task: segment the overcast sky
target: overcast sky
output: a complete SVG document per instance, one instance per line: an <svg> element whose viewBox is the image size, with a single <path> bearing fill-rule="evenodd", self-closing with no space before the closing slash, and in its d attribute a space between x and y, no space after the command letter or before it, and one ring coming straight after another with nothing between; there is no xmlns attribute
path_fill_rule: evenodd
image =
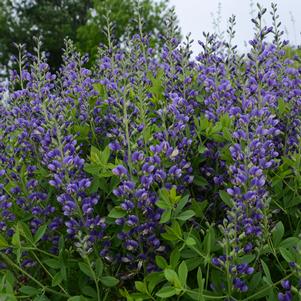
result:
<svg viewBox="0 0 301 301"><path fill-rule="evenodd" d="M214 27L212 23L212 13L216 18L219 5L221 2L221 16L222 16L220 28L224 30L227 28L227 20L232 14L236 15L237 24L236 29L237 34L235 42L236 42L242 51L244 48L245 42L252 38L252 30L253 26L250 20L251 18L251 0L170 0L171 5L175 6L176 12L178 16L183 35L184 35L191 31L193 39L196 41L202 38L202 31L213 31ZM289 39L292 44L301 44L301 38L300 34L301 28L301 20L300 16L301 12L301 0L279 0L273 2L277 3L281 22L286 33L286 39ZM271 5L272 1L264 0L254 1L253 9L256 10L256 3L258 2L263 6L269 9ZM266 12L266 21L267 25L270 25L270 15ZM194 49L195 50L199 47L195 44Z"/></svg>

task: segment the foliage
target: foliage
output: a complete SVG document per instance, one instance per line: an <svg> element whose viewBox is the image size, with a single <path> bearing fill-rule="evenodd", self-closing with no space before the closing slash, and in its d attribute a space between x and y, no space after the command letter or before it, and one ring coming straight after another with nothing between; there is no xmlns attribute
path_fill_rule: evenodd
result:
<svg viewBox="0 0 301 301"><path fill-rule="evenodd" d="M66 37L72 39L79 47L82 52L86 52L94 57L97 51L98 45L107 41L103 32L107 16L113 24L116 24L114 33L116 38L121 39L126 33L126 31L137 8L137 3L132 0L87 0L83 1L79 0L35 0L37 1L27 0L18 1L10 0L3 0L0 4L0 64L6 67L12 54L17 56L18 52L14 44L25 44L28 51L33 52L35 44L32 36L40 36L43 40L44 46L49 53L48 62L54 70L57 70L61 64L62 50L64 46L64 41ZM143 0L140 5L141 14L147 21L144 27L145 32L162 32L163 27L162 25L163 19L166 13L166 1L161 3L154 3L150 0ZM130 32L135 33L136 29L134 25Z"/></svg>
<svg viewBox="0 0 301 301"><path fill-rule="evenodd" d="M273 3L271 13L275 24L271 27L262 26L262 18L267 11L259 6L257 18L252 20L256 28L255 36L250 42L251 49L244 58L239 56L231 42L234 34L235 18L231 17L228 42L221 41L214 35L204 34L200 54L194 59L190 51L191 43L188 37L185 43L179 43L175 16L171 13L167 17L165 38L158 54L144 34L138 17L139 31L121 47L107 26L107 46L98 49L96 62L89 70L87 57L79 55L71 42L67 39L61 70L52 74L38 40L35 56L28 56L21 47L17 70L12 71L8 89L8 100L0 106L0 292L1 300L126 300L130 301L153 300L274 300L287 301L300 299L301 242L300 238L301 168L300 136L301 130L300 110L301 80L298 62L287 58L276 7ZM273 43L266 42L269 35L274 35Z"/></svg>
<svg viewBox="0 0 301 301"><path fill-rule="evenodd" d="M135 16L138 10L143 23L143 32L151 34L153 39L158 43L158 36L164 32L164 22L167 12L167 1L158 2L154 3L150 0L136 1L138 0L130 0L126 1L114 0L107 1L93 0L92 8L88 14L88 21L77 29L77 45L82 52L88 53L93 60L97 54L97 49L100 43L107 43L106 37L103 33L103 29L107 26L108 17L114 28L113 34L115 39L122 41L137 32L138 23L136 23L137 19Z"/></svg>

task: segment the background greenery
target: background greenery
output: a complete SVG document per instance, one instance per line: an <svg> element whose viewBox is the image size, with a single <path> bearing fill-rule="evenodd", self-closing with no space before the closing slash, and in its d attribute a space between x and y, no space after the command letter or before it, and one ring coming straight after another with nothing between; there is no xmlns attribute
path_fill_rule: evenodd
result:
<svg viewBox="0 0 301 301"><path fill-rule="evenodd" d="M18 0L0 0L0 66L7 70L8 63L11 55L16 55L18 52L14 44L25 44L28 51L32 52L36 43L32 36L41 36L44 47L49 53L49 63L55 70L61 63L62 50L64 46L64 39L68 37L75 42L81 52L88 53L93 58L95 56L99 43L107 43L103 30L107 23L106 16L115 26L114 30L115 38L121 41L125 34L133 34L135 30L135 25L132 21L137 7L136 1L132 0ZM162 23L166 14L168 1L165 0L155 3L151 0L142 0L140 3L140 13L145 21L144 26L144 32L157 34L163 31Z"/></svg>

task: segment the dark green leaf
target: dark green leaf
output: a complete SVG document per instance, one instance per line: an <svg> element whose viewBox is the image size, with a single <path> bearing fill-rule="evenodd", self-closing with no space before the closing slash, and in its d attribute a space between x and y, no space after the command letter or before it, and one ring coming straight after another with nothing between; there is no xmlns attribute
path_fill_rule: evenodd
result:
<svg viewBox="0 0 301 301"><path fill-rule="evenodd" d="M44 235L47 229L47 225L44 225L40 226L34 236L34 243L37 243Z"/></svg>
<svg viewBox="0 0 301 301"><path fill-rule="evenodd" d="M170 258L170 265L171 265L174 270L178 264L178 263L180 259L181 255L178 249L179 248L175 248L171 253Z"/></svg>
<svg viewBox="0 0 301 301"><path fill-rule="evenodd" d="M188 274L188 269L186 264L184 260L179 266L178 271L178 275L181 283L184 288L186 285L187 278Z"/></svg>
<svg viewBox="0 0 301 301"><path fill-rule="evenodd" d="M81 292L85 295L93 298L94 299L98 298L97 297L97 291L93 288L92 287L87 285L88 286L85 286L81 288Z"/></svg>
<svg viewBox="0 0 301 301"><path fill-rule="evenodd" d="M18 290L21 292L24 294L25 294L29 296L35 296L40 293L40 290L34 287L28 286L23 286Z"/></svg>
<svg viewBox="0 0 301 301"><path fill-rule="evenodd" d="M178 219L184 221L188 220L194 216L195 214L193 210L186 210L176 217Z"/></svg>
<svg viewBox="0 0 301 301"><path fill-rule="evenodd" d="M105 277L101 277L100 280L102 284L108 287L112 287L116 286L119 282L119 280L114 277L110 276L103 276Z"/></svg>
<svg viewBox="0 0 301 301"><path fill-rule="evenodd" d="M48 266L54 269L60 269L62 265L58 260L54 259L50 259L52 258L48 259L45 259L43 262Z"/></svg>
<svg viewBox="0 0 301 301"><path fill-rule="evenodd" d="M168 264L165 258L161 256L156 256L155 260L158 267L162 268L160 269L165 269L168 265Z"/></svg>
<svg viewBox="0 0 301 301"><path fill-rule="evenodd" d="M8 242L6 241L4 237L0 234L0 248L5 248L9 246Z"/></svg>
<svg viewBox="0 0 301 301"><path fill-rule="evenodd" d="M167 298L175 295L176 294L176 290L175 288L170 286L167 286L162 288L156 293L156 297L157 296L164 299L165 298Z"/></svg>
<svg viewBox="0 0 301 301"><path fill-rule="evenodd" d="M280 246L279 250L282 256L288 263L294 261L294 256L288 249L281 247Z"/></svg>
<svg viewBox="0 0 301 301"><path fill-rule="evenodd" d="M102 258L98 258L96 261L95 267L96 275L99 279L100 278L103 272L103 263L101 259Z"/></svg>
<svg viewBox="0 0 301 301"><path fill-rule="evenodd" d="M93 274L89 266L87 266L89 265L83 262L79 262L78 264L80 269L84 274L93 279Z"/></svg>
<svg viewBox="0 0 301 301"><path fill-rule="evenodd" d="M219 193L220 196L223 201L229 208L233 207L233 201L229 195L226 191L220 190Z"/></svg>
<svg viewBox="0 0 301 301"><path fill-rule="evenodd" d="M299 238L295 237L290 237L284 240L280 243L280 247L287 248L293 247L297 245L297 244L300 240Z"/></svg>
<svg viewBox="0 0 301 301"><path fill-rule="evenodd" d="M87 299L85 297L81 296L73 296L67 299L69 300L66 301L86 301Z"/></svg>
<svg viewBox="0 0 301 301"><path fill-rule="evenodd" d="M125 211L119 207L115 207L109 212L108 217L113 218L120 218L125 216L126 215L126 211Z"/></svg>
<svg viewBox="0 0 301 301"><path fill-rule="evenodd" d="M52 286L56 286L62 282L63 280L63 276L61 272L59 272L55 274L52 280Z"/></svg>
<svg viewBox="0 0 301 301"><path fill-rule="evenodd" d="M281 240L284 235L284 227L282 222L280 220L273 229L272 232L272 238L274 246L278 246Z"/></svg>
<svg viewBox="0 0 301 301"><path fill-rule="evenodd" d="M203 217L205 208L208 206L208 201L206 200L201 202L195 201L197 200L192 200L192 204L191 207L195 213L196 217Z"/></svg>
<svg viewBox="0 0 301 301"><path fill-rule="evenodd" d="M169 222L171 218L171 210L169 209L165 209L162 215L161 214L160 222L161 224Z"/></svg>
<svg viewBox="0 0 301 301"><path fill-rule="evenodd" d="M138 291L143 293L147 292L147 289L145 283L140 281L135 281L135 286Z"/></svg>
<svg viewBox="0 0 301 301"><path fill-rule="evenodd" d="M268 283L271 284L272 284L272 281L269 269L266 263L262 260L261 259L261 264L265 275Z"/></svg>

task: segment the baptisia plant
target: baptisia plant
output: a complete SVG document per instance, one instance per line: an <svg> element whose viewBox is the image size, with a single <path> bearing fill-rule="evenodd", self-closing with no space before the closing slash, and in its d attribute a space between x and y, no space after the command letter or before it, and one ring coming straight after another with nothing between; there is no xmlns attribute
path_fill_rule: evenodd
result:
<svg viewBox="0 0 301 301"><path fill-rule="evenodd" d="M229 19L228 38L206 33L200 43L201 51L195 58L191 50L192 41L188 35L182 43L173 11L166 20L166 36L158 36L158 44L145 34L143 21L139 15L135 16L136 34L119 43L115 42L113 25L107 20L107 44L99 47L97 61L89 68L88 56L79 54L71 41L67 39L61 68L53 75L39 40L34 54L27 53L24 46L19 46L20 55L12 60L17 69L11 71L8 87L0 87L1 99L9 95L0 105L0 300L135 300L300 300L300 212L300 161L300 70L298 57L288 57L287 42L283 40L276 4L271 11L273 27L262 26L266 9L258 7L258 16L253 21L256 31L246 56L240 54L233 42L235 34L235 16Z"/></svg>

